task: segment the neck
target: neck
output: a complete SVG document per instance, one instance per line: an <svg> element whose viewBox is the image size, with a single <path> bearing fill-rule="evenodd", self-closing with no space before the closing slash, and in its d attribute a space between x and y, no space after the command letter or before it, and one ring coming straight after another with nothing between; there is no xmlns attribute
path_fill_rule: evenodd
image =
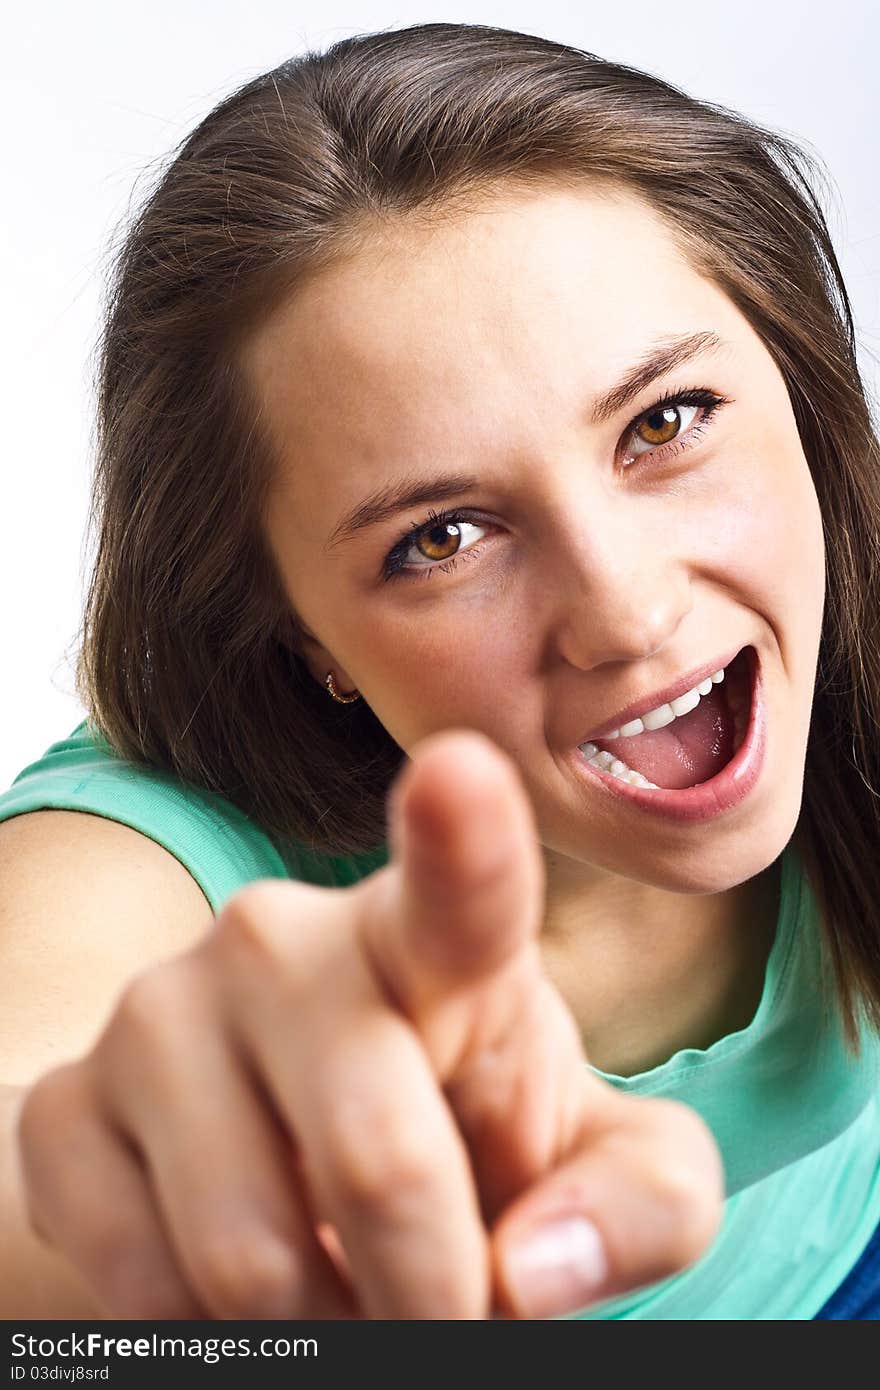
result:
<svg viewBox="0 0 880 1390"><path fill-rule="evenodd" d="M567 862L545 849L548 876L547 909L540 943L544 968L568 1004L578 1024L589 1062L608 1074L628 1076L659 1066L681 1048L706 1048L721 1037L748 1026L758 1008L778 917L781 866L779 859L757 876L717 895L679 895L615 875L591 884L588 897L572 888Z"/></svg>

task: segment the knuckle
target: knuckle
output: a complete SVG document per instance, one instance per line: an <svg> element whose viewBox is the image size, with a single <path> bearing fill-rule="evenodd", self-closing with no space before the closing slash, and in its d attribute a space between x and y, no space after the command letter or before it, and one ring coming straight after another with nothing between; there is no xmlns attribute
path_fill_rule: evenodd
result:
<svg viewBox="0 0 880 1390"><path fill-rule="evenodd" d="M300 1300L303 1280L298 1255L294 1248L277 1240L267 1240L255 1231L227 1231L206 1237L199 1252L198 1268L194 1276L202 1296L214 1314L228 1318L295 1315Z"/></svg>
<svg viewBox="0 0 880 1390"><path fill-rule="evenodd" d="M163 1034L172 1018L180 1017L177 999L178 992L173 983L173 965L159 964L151 967L127 983L120 996L111 1026L114 1030L120 1028L138 1038L154 1039Z"/></svg>
<svg viewBox="0 0 880 1390"><path fill-rule="evenodd" d="M355 1214L366 1211L386 1211L401 1206L409 1206L425 1199L436 1185L436 1168L440 1146L426 1128L392 1107L376 1104L358 1107L357 1113L337 1113L330 1138L330 1174L337 1198L344 1207Z"/></svg>
<svg viewBox="0 0 880 1390"><path fill-rule="evenodd" d="M266 895L249 885L246 898L240 902L238 895L225 907L217 920L214 939L221 956L233 971L239 969L243 959L251 965L255 962L276 970L281 953L281 938L274 916L267 911Z"/></svg>
<svg viewBox="0 0 880 1390"><path fill-rule="evenodd" d="M131 1091L131 1067L144 1067L141 1078L144 1087L161 1089L180 1071L182 1030L192 1028L195 1017L206 1017L201 988L196 989L194 961L184 958L154 965L128 982L120 995L115 1009L92 1053L96 1089L115 1107L121 1101L123 1111L128 1109L125 1099Z"/></svg>
<svg viewBox="0 0 880 1390"><path fill-rule="evenodd" d="M17 1132L20 1150L26 1161L40 1151L45 1137L52 1134L56 1122L55 1117L54 1100L58 1090L58 1075L54 1071L45 1075L30 1087L24 1097L18 1113Z"/></svg>
<svg viewBox="0 0 880 1390"><path fill-rule="evenodd" d="M191 1081L203 1049L225 1046L210 975L195 951L153 966L126 983L108 1020L87 1059L99 1122L116 1124L135 1135L142 1132L155 1108L161 1113L169 1103L178 1103L188 1076Z"/></svg>
<svg viewBox="0 0 880 1390"><path fill-rule="evenodd" d="M16 1137L26 1176L32 1180L50 1163L58 1148L61 1137L87 1097L83 1063L69 1063L49 1071L32 1084L22 1099L16 1122Z"/></svg>
<svg viewBox="0 0 880 1390"><path fill-rule="evenodd" d="M298 915L290 899L289 888L297 898L301 896L297 890L307 885L280 883L275 880L257 880L238 890L223 907L215 923L214 938L221 950L228 952L237 960L244 954L268 961L273 966L277 964L279 958L287 954L285 947L289 944L291 919Z"/></svg>

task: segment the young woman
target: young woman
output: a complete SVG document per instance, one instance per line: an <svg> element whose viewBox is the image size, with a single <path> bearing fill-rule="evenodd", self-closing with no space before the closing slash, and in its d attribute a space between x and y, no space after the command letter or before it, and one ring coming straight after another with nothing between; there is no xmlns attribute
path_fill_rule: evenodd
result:
<svg viewBox="0 0 880 1390"><path fill-rule="evenodd" d="M109 299L100 374L96 560L78 667L87 718L0 795L6 1107L4 1316L773 1318L868 1317L877 1312L880 1187L877 721L880 708L878 447L858 370L849 304L805 155L788 141L648 75L531 35L464 25L434 24L348 39L256 78L219 105L185 141L126 233Z"/></svg>

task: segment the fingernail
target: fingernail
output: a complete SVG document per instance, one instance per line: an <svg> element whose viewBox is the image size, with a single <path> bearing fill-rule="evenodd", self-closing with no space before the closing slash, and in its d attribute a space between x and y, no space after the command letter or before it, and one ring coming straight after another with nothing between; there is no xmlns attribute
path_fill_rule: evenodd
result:
<svg viewBox="0 0 880 1390"><path fill-rule="evenodd" d="M536 1228L532 1234L520 1240L511 1250L505 1262L508 1285L520 1316L536 1318L548 1317L573 1311L592 1301L607 1277L609 1268L603 1240L597 1228L583 1216L573 1216L555 1220Z"/></svg>

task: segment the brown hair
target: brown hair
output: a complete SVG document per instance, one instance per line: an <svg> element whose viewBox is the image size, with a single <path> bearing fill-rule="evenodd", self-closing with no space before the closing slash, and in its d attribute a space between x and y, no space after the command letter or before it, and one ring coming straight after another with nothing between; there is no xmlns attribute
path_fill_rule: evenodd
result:
<svg viewBox="0 0 880 1390"><path fill-rule="evenodd" d="M641 71L547 39L493 27L432 23L353 37L290 60L232 92L184 140L124 235L111 276L98 365L97 455L91 517L98 543L81 632L76 685L94 726L120 754L224 795L271 833L335 855L375 850L386 837L386 793L405 755L365 704L337 705L309 674L298 647L298 629L264 540L262 515L274 463L270 440L241 368L245 336L303 275L356 248L381 218L406 213L431 217L462 208L503 180L539 187L541 179L628 187L662 215L696 271L712 278L747 318L784 376L825 521L827 597L797 842L823 914L825 939L851 1044L860 1008L880 1027L878 736L880 673L878 554L880 454L858 368L850 304L814 184L825 176L818 160L788 139Z"/></svg>

